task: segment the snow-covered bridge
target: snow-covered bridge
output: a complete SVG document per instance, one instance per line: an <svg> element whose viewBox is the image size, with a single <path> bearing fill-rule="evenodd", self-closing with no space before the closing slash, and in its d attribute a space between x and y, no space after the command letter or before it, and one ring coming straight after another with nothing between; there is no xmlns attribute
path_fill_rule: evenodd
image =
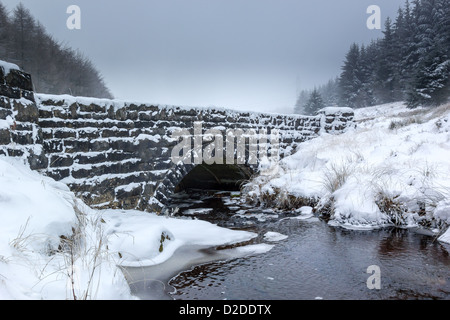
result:
<svg viewBox="0 0 450 320"><path fill-rule="evenodd" d="M353 111L346 109L329 108L315 116L286 115L243 112L219 108L199 108L153 105L102 99L32 94L28 75L21 73L16 75L22 79L13 86L7 83L4 69L0 78L2 89L0 93L0 154L4 154L26 158L33 168L64 182L89 204L98 207L133 208L143 210L161 210L171 193L184 188L214 188L229 189L238 187L240 182L249 178L258 163L248 164L249 148L247 147L246 160L242 162L211 164L195 161L173 162L173 149L182 141L173 134L181 130L195 135L195 125L202 124L201 132L223 132L225 136L228 129L272 133L279 132L279 153L282 158L296 151L298 144L315 137L322 132L339 133L353 123ZM214 150L225 157L228 146L224 144L224 150ZM212 141L202 140L201 150ZM22 88L16 84L24 84Z"/></svg>

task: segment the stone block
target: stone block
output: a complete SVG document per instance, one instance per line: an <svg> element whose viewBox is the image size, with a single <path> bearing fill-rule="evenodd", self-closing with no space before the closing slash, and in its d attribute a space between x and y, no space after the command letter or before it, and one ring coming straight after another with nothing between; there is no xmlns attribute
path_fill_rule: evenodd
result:
<svg viewBox="0 0 450 320"><path fill-rule="evenodd" d="M43 144L44 150L47 154L52 153L59 153L63 151L64 147L63 142L59 140L45 140Z"/></svg>
<svg viewBox="0 0 450 320"><path fill-rule="evenodd" d="M49 110L39 109L39 115L40 119L48 118L52 118L53 116L53 112Z"/></svg>
<svg viewBox="0 0 450 320"><path fill-rule="evenodd" d="M73 138L77 138L77 134L76 131L71 131L66 129L62 129L62 130L57 129L53 131L53 135L55 139L64 139Z"/></svg>
<svg viewBox="0 0 450 320"><path fill-rule="evenodd" d="M87 152L91 151L90 149L91 145L90 140L84 139L86 140L78 139L73 139L71 140L63 140L62 143L64 144L65 150L66 152L71 153Z"/></svg>
<svg viewBox="0 0 450 320"><path fill-rule="evenodd" d="M93 171L88 169L77 169L72 171L72 177L76 179L83 179L88 178L94 176L93 173Z"/></svg>
<svg viewBox="0 0 450 320"><path fill-rule="evenodd" d="M137 157L136 156L136 154L132 152L124 152L120 150L115 150L117 151L110 152L105 154L107 161L112 161L112 162L116 161L120 161L129 159Z"/></svg>
<svg viewBox="0 0 450 320"><path fill-rule="evenodd" d="M90 141L90 145L89 149L92 151L97 152L106 151L110 149L111 147L110 142L107 140L93 140L95 141ZM117 148L112 148L115 149L119 149Z"/></svg>
<svg viewBox="0 0 450 320"><path fill-rule="evenodd" d="M47 170L47 175L57 181L59 181L70 176L70 169L68 168L64 169L55 169L48 171Z"/></svg>
<svg viewBox="0 0 450 320"><path fill-rule="evenodd" d="M30 149L30 154L27 160L30 165L31 170L39 170L46 169L48 166L48 159L43 149L40 154L35 154L32 149L31 151Z"/></svg>
<svg viewBox="0 0 450 320"><path fill-rule="evenodd" d="M4 119L3 120L7 118L8 116L12 116L13 114L11 110L3 108L0 107L0 119Z"/></svg>
<svg viewBox="0 0 450 320"><path fill-rule="evenodd" d="M14 109L17 113L16 117L15 117L17 121L27 122L38 123L39 119L39 111L35 103L25 104L14 101L13 104Z"/></svg>
<svg viewBox="0 0 450 320"><path fill-rule="evenodd" d="M78 129L78 138L83 139L95 139L100 138L100 130L94 130L82 129Z"/></svg>
<svg viewBox="0 0 450 320"><path fill-rule="evenodd" d="M30 145L34 144L33 137L33 133L31 132L16 131L12 131L11 134L12 142L13 142L20 145Z"/></svg>
<svg viewBox="0 0 450 320"><path fill-rule="evenodd" d="M103 153L99 153L94 155L84 154L79 154L74 157L74 162L81 164L96 164L101 163L107 161L107 154Z"/></svg>
<svg viewBox="0 0 450 320"><path fill-rule="evenodd" d="M79 105L79 111L84 112L102 113L104 113L106 112L106 108L104 106L100 106L93 103L89 105Z"/></svg>
<svg viewBox="0 0 450 320"><path fill-rule="evenodd" d="M16 70L12 69L13 70L10 70L9 74L5 76L5 84L13 88L19 88L23 90L29 91L33 91L33 87L31 77L32 76L20 70Z"/></svg>
<svg viewBox="0 0 450 320"><path fill-rule="evenodd" d="M0 145L6 145L10 143L11 141L11 135L9 130L7 129L1 129L0 132Z"/></svg>
<svg viewBox="0 0 450 320"><path fill-rule="evenodd" d="M74 162L73 158L69 155L61 154L63 155L53 155L50 159L50 166L51 168L58 167L68 167L72 166Z"/></svg>

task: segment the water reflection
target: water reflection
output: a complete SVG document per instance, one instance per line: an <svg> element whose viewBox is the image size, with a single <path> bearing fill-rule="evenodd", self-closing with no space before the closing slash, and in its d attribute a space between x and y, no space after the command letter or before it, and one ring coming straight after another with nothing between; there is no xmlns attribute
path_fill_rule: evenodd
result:
<svg viewBox="0 0 450 320"><path fill-rule="evenodd" d="M276 242L274 248L265 254L208 262L194 267L190 266L169 281L172 291L169 296L174 299L203 299L264 300L299 300L320 298L327 299L450 299L450 261L448 249L433 237L411 230L393 229L382 229L370 231L354 231L328 225L326 222L315 219L304 220L292 219L296 214L273 212L267 215L278 217L264 219L264 214L261 209L244 207L239 207L239 202L228 194L213 197L204 193L200 196L177 199L176 205L186 210L194 208L214 208L213 212L207 215L199 214L196 218L207 220L220 225L235 228L248 228L261 235L253 241L264 242L263 235L269 231L276 232L289 236L286 240ZM366 285L368 276L367 269L369 265L378 265L381 271L381 290L369 290Z"/></svg>

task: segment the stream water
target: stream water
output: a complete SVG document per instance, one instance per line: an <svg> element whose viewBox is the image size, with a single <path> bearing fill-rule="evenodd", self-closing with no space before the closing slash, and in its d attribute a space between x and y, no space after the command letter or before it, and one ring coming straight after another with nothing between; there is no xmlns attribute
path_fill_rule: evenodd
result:
<svg viewBox="0 0 450 320"><path fill-rule="evenodd" d="M228 248L185 247L179 250L167 263L157 266L127 270L133 293L143 299L223 300L252 300L361 299L450 299L450 247L439 242L432 236L419 230L387 228L374 230L358 231L334 227L306 212L281 213L240 204L237 193L212 193L204 192L195 194L179 194L173 201L173 206L180 208L179 214L209 221L225 227L251 231L259 235L251 243L269 243L275 245L268 252L251 255L236 255ZM381 289L368 289L367 281L373 274L368 272L368 266L379 266ZM280 234L288 237L280 240L263 236Z"/></svg>

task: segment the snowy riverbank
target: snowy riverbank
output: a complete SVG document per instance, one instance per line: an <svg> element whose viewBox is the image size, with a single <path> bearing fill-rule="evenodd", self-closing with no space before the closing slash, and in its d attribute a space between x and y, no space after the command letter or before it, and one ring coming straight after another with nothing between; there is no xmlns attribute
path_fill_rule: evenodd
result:
<svg viewBox="0 0 450 320"><path fill-rule="evenodd" d="M49 299L53 300L66 299L133 299L129 286L118 266L146 266L164 262L179 248L184 245L195 245L214 246L246 241L257 235L249 232L228 230L203 221L173 219L142 212L113 210L97 211L86 206L70 192L67 186L32 171L18 160L1 156L0 161L0 265L0 299ZM264 247L249 247L250 253L271 249Z"/></svg>
<svg viewBox="0 0 450 320"><path fill-rule="evenodd" d="M407 109L402 102L355 110L356 128L351 128L341 135L323 134L317 138L303 143L295 154L284 159L275 166L267 166L264 173L248 183L245 190L248 199L272 205L289 206L289 202L302 201L315 201L318 212L327 215L332 224L354 229L369 229L389 225L397 225L401 227L421 227L432 231L444 242L450 242L450 230L443 234L450 223L450 105L432 109Z"/></svg>

